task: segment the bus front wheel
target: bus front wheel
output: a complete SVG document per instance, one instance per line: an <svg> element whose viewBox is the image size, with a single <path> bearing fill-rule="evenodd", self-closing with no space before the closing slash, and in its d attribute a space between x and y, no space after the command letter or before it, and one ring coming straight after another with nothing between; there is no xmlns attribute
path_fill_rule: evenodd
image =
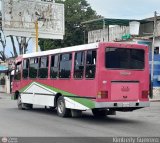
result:
<svg viewBox="0 0 160 143"><path fill-rule="evenodd" d="M21 97L19 94L18 97L17 103L18 109L23 110L25 110L24 105L22 102Z"/></svg>
<svg viewBox="0 0 160 143"><path fill-rule="evenodd" d="M65 100L64 100L63 96L60 96L57 101L57 112L58 116L63 117L69 117L71 114L71 110L66 108L65 104Z"/></svg>

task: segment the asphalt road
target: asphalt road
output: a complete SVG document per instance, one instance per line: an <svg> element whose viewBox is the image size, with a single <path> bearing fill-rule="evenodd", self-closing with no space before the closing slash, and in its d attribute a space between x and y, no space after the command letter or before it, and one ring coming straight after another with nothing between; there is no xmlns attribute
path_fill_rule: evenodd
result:
<svg viewBox="0 0 160 143"><path fill-rule="evenodd" d="M155 102L151 103L151 107L143 109L138 110L133 112L127 112L123 113L121 112L117 112L117 115L109 116L104 119L97 119L92 116L91 112L84 112L82 118L61 118L56 115L56 111L47 111L43 108L39 108L37 107L32 110L18 110L17 108L16 101L12 100L9 96L4 95L0 93L0 136L23 137L118 137L122 136L125 137L132 137L130 136L139 137L160 137L160 102Z"/></svg>

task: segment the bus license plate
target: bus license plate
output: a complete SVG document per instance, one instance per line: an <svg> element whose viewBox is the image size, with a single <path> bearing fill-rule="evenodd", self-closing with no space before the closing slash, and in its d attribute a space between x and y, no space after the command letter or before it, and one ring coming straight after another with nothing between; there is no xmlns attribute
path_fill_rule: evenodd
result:
<svg viewBox="0 0 160 143"><path fill-rule="evenodd" d="M123 103L123 107L130 107L130 104L128 103Z"/></svg>

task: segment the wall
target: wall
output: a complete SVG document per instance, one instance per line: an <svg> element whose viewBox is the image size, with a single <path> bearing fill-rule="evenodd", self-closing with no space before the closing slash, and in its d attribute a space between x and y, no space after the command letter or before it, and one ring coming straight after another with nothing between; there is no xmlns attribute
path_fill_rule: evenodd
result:
<svg viewBox="0 0 160 143"><path fill-rule="evenodd" d="M155 54L154 57L154 87L160 87L160 81L158 81L158 77L160 77L160 54ZM160 39L158 38L156 38L155 43L155 47L160 47ZM150 66L151 64L151 53L150 55Z"/></svg>
<svg viewBox="0 0 160 143"><path fill-rule="evenodd" d="M6 92L6 77L4 73L0 73L0 92Z"/></svg>
<svg viewBox="0 0 160 143"><path fill-rule="evenodd" d="M114 27L110 27L109 30L109 39L108 36L108 27L107 29L103 29L91 31L88 32L88 43L100 42L104 42L105 40L105 42L117 40L121 40L124 35L129 33L129 27L125 26L112 26Z"/></svg>
<svg viewBox="0 0 160 143"><path fill-rule="evenodd" d="M153 22L148 22L150 23L141 24L140 27L139 35L144 36L148 35L149 34L153 33Z"/></svg>

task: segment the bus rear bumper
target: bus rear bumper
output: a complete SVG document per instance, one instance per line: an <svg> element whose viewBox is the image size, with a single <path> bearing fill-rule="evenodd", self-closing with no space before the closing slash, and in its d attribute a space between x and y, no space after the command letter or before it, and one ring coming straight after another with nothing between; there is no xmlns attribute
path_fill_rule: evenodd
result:
<svg viewBox="0 0 160 143"><path fill-rule="evenodd" d="M95 108L140 108L149 107L150 106L150 102L148 101L144 102L96 102L95 104Z"/></svg>

